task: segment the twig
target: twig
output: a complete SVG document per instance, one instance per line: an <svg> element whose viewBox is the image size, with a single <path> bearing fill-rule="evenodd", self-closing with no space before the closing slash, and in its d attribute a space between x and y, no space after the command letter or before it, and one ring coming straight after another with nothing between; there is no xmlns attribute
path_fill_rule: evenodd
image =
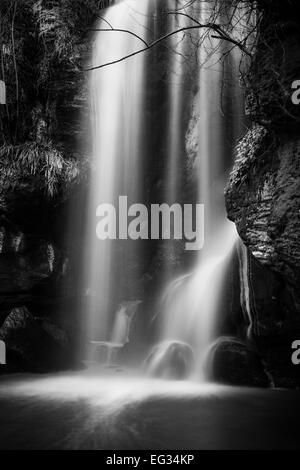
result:
<svg viewBox="0 0 300 470"><path fill-rule="evenodd" d="M95 31L102 32L117 32L126 33L135 37L141 41L148 49L149 45L149 44L138 35L131 31L122 29L115 28L105 29L91 28L93 29L89 29L89 31L92 31L97 32Z"/></svg>
<svg viewBox="0 0 300 470"><path fill-rule="evenodd" d="M240 43L229 36L221 29L219 25L214 24L210 23L204 25L197 22L197 25L193 26L188 26L180 28L165 35L160 38L149 44L148 44L141 38L130 31L126 30L121 31L130 34L132 34L137 37L145 44L147 44L145 48L143 48L132 53L124 56L119 59L96 66L85 69L87 71L91 71L102 68L119 63L127 59L149 50L170 37L181 32L203 28L211 29L220 34L219 39L225 40L234 44L240 48L247 55L251 56L247 49ZM118 31L114 29L105 30L99 29L99 31Z"/></svg>
<svg viewBox="0 0 300 470"><path fill-rule="evenodd" d="M110 28L110 29L114 29L112 25L111 26L111 22L110 24L104 17L98 15L97 17L101 20L105 22Z"/></svg>

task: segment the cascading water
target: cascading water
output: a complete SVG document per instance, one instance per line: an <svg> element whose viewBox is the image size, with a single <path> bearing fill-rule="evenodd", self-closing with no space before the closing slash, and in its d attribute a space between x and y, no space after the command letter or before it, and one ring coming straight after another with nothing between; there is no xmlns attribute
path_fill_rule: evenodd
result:
<svg viewBox="0 0 300 470"><path fill-rule="evenodd" d="M134 314L128 313L122 283L128 277L133 285L141 274L137 269L133 274L131 266L139 265L141 256L138 243L126 241L125 250L113 240L98 240L95 235L95 214L101 215L96 208L101 204L110 204L117 207L119 196L126 195L128 205L143 201L145 194L141 187L144 154L140 150L145 127L152 121L147 117L146 94L148 64L147 54L139 54L126 60L92 71L91 82L94 158L89 205L89 220L86 241L88 252L85 257L85 283L89 290L88 300L85 308L89 316L88 342L92 343L90 360L111 362L117 350L129 341L129 328ZM164 307L159 319L159 338L171 355L170 343L178 342L186 355L191 357L191 347L196 358L196 369L201 370L201 361L205 351L214 337L214 326L219 306L227 263L236 239L236 232L233 224L227 221L224 206L223 188L225 183L224 140L220 107L222 84L222 66L218 61L221 56L217 40L206 37L199 49L199 61L204 64L199 73L198 93L195 99L193 121L198 123L193 138L197 143L197 155L192 165L197 181L197 201L205 205L205 248L196 257L197 261L193 271L174 279L169 259L175 257L175 244L171 243L165 245L164 283L168 284L164 298ZM172 52L170 63L171 72L167 92L169 103L167 134L164 202L171 204L181 202L187 163L182 148L182 134L184 107L184 79L186 72L186 51L194 44L190 37L182 33L169 39ZM107 29L97 33L93 53L93 66L113 62L142 48L149 35L149 17L158 4L154 0L129 0L118 3L107 10L98 28ZM168 31L188 26L190 20L187 16L174 14L167 17ZM165 352L162 345L158 350L160 358ZM138 305L141 301L136 298L132 305ZM103 351L99 355L99 347L105 350L103 361ZM198 29L193 35L202 35ZM119 30L113 32L111 25Z"/></svg>
<svg viewBox="0 0 300 470"><path fill-rule="evenodd" d="M205 241L203 250L197 255L197 261L195 269L190 273L182 275L169 283L163 298L163 326L161 334L161 343L160 354L163 355L164 344L166 354L170 352L170 347L182 349L185 344L190 345L194 352L195 375L202 376L204 354L215 337L216 316L222 307L222 294L226 272L237 237L236 226L227 220L224 204L224 196L223 189L225 185L224 162L224 133L221 116L223 66L220 60L221 53L218 41L208 37L202 41L199 51L199 61L201 65L199 76L199 89L194 106L194 116L198 124L192 138L197 141L197 156L194 162L194 170L197 175L198 183L198 201L204 204L205 216ZM240 120L238 111L241 101L240 93L235 89L235 96L237 100L235 104L237 114L233 113L233 119ZM231 64L237 74L238 57L233 53ZM200 14L202 25L207 21L204 7ZM240 131L236 123L232 123L236 139ZM184 40L177 47L177 53L181 55ZM181 70L177 70L177 75L182 76L184 64L181 64ZM170 151L169 160L174 161L174 153ZM177 144L175 136L172 148ZM179 175L172 176L174 182Z"/></svg>
<svg viewBox="0 0 300 470"><path fill-rule="evenodd" d="M115 280L127 276L126 265L130 256L130 262L136 262L138 252L135 247L128 247L123 264L125 269L116 264L116 260L118 247L109 239L99 241L95 235L95 215L99 204L111 204L117 207L119 195L126 195L129 203L140 201L139 172L140 167L139 150L143 112L144 68L144 54L106 68L94 71L91 77L90 86L91 90L94 151L94 164L92 174L89 201L90 216L86 238L88 249L85 262L86 267L85 281L90 290L86 307L88 313L90 329L87 337L94 345L115 342L112 336L112 325L117 308L113 302L117 296L118 284ZM125 32L130 31L142 37L146 34L150 0L144 0L138 3L133 0L119 3L109 8L98 28L108 28L108 24L124 31L103 31L96 35L93 53L93 66L119 59L141 47L142 41L136 37ZM120 326L119 314L117 320Z"/></svg>
<svg viewBox="0 0 300 470"><path fill-rule="evenodd" d="M182 188L184 183L185 163L182 157L184 137L182 118L184 111L185 65L187 58L188 48L193 46L184 36L184 33L179 33L170 37L170 43L171 53L169 69L170 69L170 76L168 86L168 93L169 107L167 133L167 159L165 169L166 192L163 200L170 205L181 203L182 195ZM164 270L164 283L169 281L172 274L172 260L176 259L177 253L177 240L169 240L164 242L165 259ZM188 18L182 15L178 15L172 11L172 6L174 9L174 2L169 0L168 4L172 14L170 20L170 30L175 31L188 26L189 22ZM180 1L175 6L180 7Z"/></svg>
<svg viewBox="0 0 300 470"><path fill-rule="evenodd" d="M177 35L172 36L170 40L172 49L170 72L169 97L170 105L168 135L168 152L169 156L166 168L167 193L166 198L170 204L177 203L180 199L180 187L182 184L182 174L181 143L181 118L183 111L183 91L182 89L184 81L184 56L186 41L183 40L182 33ZM187 26L188 22L187 17L179 16L175 14L172 16L171 27L173 31Z"/></svg>

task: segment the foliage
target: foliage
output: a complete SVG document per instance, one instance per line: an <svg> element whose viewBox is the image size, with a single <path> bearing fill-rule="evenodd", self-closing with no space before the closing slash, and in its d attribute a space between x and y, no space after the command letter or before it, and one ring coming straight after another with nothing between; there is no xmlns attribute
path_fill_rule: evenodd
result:
<svg viewBox="0 0 300 470"><path fill-rule="evenodd" d="M73 88L81 86L80 62L84 45L89 34L88 29L94 22L101 9L107 5L107 0L0 0L0 78L5 81L7 88L7 106L0 106L0 191L10 190L30 180L34 186L38 186L48 197L52 197L79 176L79 169L86 157L76 154L54 135L60 124L57 113L64 113L68 103L72 98ZM69 115L64 119L69 123Z"/></svg>
<svg viewBox="0 0 300 470"><path fill-rule="evenodd" d="M82 49L85 39L88 35L88 28L92 25L100 11L107 4L107 0L0 0L0 77L7 85L8 105L0 109L0 129L2 133L0 141L13 144L26 141L33 135L31 110L40 103L44 106L45 112L50 109L49 102L49 84L59 70L75 70L79 72L81 67L80 62Z"/></svg>
<svg viewBox="0 0 300 470"><path fill-rule="evenodd" d="M293 105L291 98L291 86L294 80L299 79L300 69L299 47L300 43L299 22L299 2L294 0L284 3L277 0L259 0L259 6L262 12L262 17L258 29L258 37L255 56L252 61L244 84L247 96L246 110L252 120L269 128L283 129L292 126L299 129L300 115L299 107Z"/></svg>
<svg viewBox="0 0 300 470"><path fill-rule="evenodd" d="M3 145L0 149L0 181L1 189L13 189L34 177L36 186L45 193L46 196L52 197L58 194L61 188L69 185L77 179L79 174L79 164L73 159L65 159L63 155L56 149L51 141L40 144L33 142L29 142L19 145Z"/></svg>

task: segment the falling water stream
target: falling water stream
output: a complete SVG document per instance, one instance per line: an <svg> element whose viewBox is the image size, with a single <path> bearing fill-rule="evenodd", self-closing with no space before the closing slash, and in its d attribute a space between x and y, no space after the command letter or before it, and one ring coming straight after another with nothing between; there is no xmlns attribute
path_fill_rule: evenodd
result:
<svg viewBox="0 0 300 470"><path fill-rule="evenodd" d="M121 278L133 276L128 264L139 260L138 244L129 246L123 267L119 267L114 241L97 239L94 232L95 212L99 204L106 203L117 205L119 196L126 195L129 203L140 202L142 195L140 184L143 166L143 156L140 152L140 145L144 127L147 123L145 106L147 54L139 54L126 60L92 72L90 83L91 92L94 151L94 164L89 202L90 219L86 242L89 252L85 259L86 281L90 291L86 307L89 317L90 330L88 340L92 343L90 360L100 360L94 354L100 347L118 349L129 341L128 329L132 316L126 314L126 307L112 305L112 299L123 295L117 290ZM194 114L197 119L197 128L193 131L197 142L197 155L193 164L197 182L197 202L204 204L205 216L205 242L204 249L195 254L196 263L191 271L175 279L169 261L174 255L175 243L167 244L164 269L166 289L163 295L164 303L161 315L158 339L169 348L170 343L181 342L191 346L194 352L196 369L200 370L204 353L214 337L214 327L220 303L225 272L236 238L235 226L227 220L224 205L223 188L225 184L224 163L224 132L220 119L220 108L222 88L222 67L217 39L206 38L199 49L199 63L206 65L200 68L198 90L194 105ZM109 25L132 33L109 31L98 32L95 39L93 57L93 66L111 62L128 55L141 48L149 36L148 25L150 15L156 12L157 2L128 0L119 2L107 10L98 28ZM171 73L168 87L169 115L167 129L166 200L170 205L180 201L186 163L183 159L180 140L184 107L185 52L191 47L190 38L183 33L171 37L170 46L173 51L170 65ZM190 20L184 15L172 15L168 20L170 30L179 29L188 25ZM201 20L206 22L204 7ZM115 329L119 329L118 338L114 337ZM126 333L120 331L120 324Z"/></svg>
<svg viewBox="0 0 300 470"><path fill-rule="evenodd" d="M125 331L128 323L125 309L120 305L115 316L113 300L117 295L117 283L120 278L128 276L126 269L129 262L136 263L138 259L138 251L129 247L124 260L125 269L114 271L116 254L114 241L108 239L99 241L95 235L95 214L100 204L110 204L117 206L119 196L126 195L129 205L140 200L140 174L141 161L139 150L143 120L143 93L145 69L144 64L145 55L141 54L118 64L93 72L90 80L94 154L94 165L92 173L89 203L89 219L85 245L88 251L85 260L85 281L89 288L88 302L85 308L89 316L89 340L97 347L111 344L115 347L122 346L125 339L119 331L117 338L115 332L123 323ZM141 40L124 32L107 31L98 33L95 39L93 54L93 64L96 65L116 60L129 54L143 45ZM106 22L121 30L131 31L143 38L146 34L150 0L143 0L138 6L136 1L120 2L109 9L104 18ZM111 317L115 317L118 325L112 326ZM92 357L96 348L91 348ZM103 21L98 27L103 29Z"/></svg>
<svg viewBox="0 0 300 470"><path fill-rule="evenodd" d="M155 123L149 119L147 104L149 73L155 62L146 52L93 72L90 77L93 142L93 162L86 231L82 287L87 296L82 315L88 326L86 341L89 345L89 362L106 364L100 368L90 367L84 371L36 376L26 374L0 378L0 449L178 449L253 449L296 448L299 443L299 401L297 392L223 386L198 380L161 380L169 375L161 373L160 378L148 377L140 370L131 371L118 367L119 355L128 344L134 342L132 324L144 307L144 298L139 294L126 295L126 279L134 286L141 276L139 265L143 253L138 242L124 240L124 246L113 240L98 240L95 233L96 208L102 203L117 205L119 196L126 195L130 204L143 201L145 194L142 176L145 163L142 150L145 129L151 122L148 138ZM148 364L151 370L161 365L170 351L170 344L196 359L190 373L199 379L206 349L216 336L216 319L224 310L222 293L227 269L236 239L235 227L226 219L223 193L229 161L224 165L225 142L224 117L220 108L223 77L215 40L207 39L199 49L199 62L204 63L195 76L198 86L194 99L192 122L197 123L186 131L187 144L194 152L182 151L182 129L185 100L186 51L197 39L200 31L195 31L191 40L185 33L169 42L171 75L166 87L170 105L165 110L168 123L165 127L165 176L167 202L181 201L181 187L187 184L186 168L191 167L196 180L196 201L205 205L205 242L203 250L194 253L194 262L180 274L174 272L171 261L176 250L176 243L162 245L168 255L164 257L163 276L163 292L158 292L160 311L151 313L159 326ZM115 2L104 14L98 26L109 31L96 32L92 62L95 66L118 59L143 47L143 41L154 37L150 20L163 0L125 0ZM240 275L246 279L241 301L251 324L247 267L244 262ZM188 23L187 18L170 15L167 20L171 29ZM238 87L234 84L232 91L236 108L240 107ZM237 56L231 55L232 76L237 77ZM240 126L232 121L230 127L238 137ZM110 25L139 35L112 31ZM136 352L140 365L146 358ZM166 3L173 8L181 3L170 1ZM239 114L235 108L231 118ZM243 247L241 256L247 255Z"/></svg>
<svg viewBox="0 0 300 470"><path fill-rule="evenodd" d="M197 154L194 164L194 170L197 175L199 202L204 203L205 217L205 240L203 249L198 252L196 265L193 271L189 273L170 281L165 293L163 311L163 326L160 339L165 343L165 351L181 343L191 345L195 356L195 374L201 377L203 368L203 359L209 346L215 338L216 315L221 311L222 291L226 272L237 237L236 226L227 220L225 211L223 189L225 185L225 177L223 169L224 149L224 132L222 128L220 107L222 100L222 71L221 54L217 41L208 37L202 43L199 53L199 62L204 65L200 68L198 93L194 105L194 115L197 120L197 127L193 130L197 145ZM174 148L179 146L176 140L176 131L173 131L173 143L169 157L172 161L173 171L171 177L170 188L176 186L180 173L180 164ZM173 106L171 122L176 122L177 107ZM176 53L182 54L184 40L177 47ZM201 23L207 22L204 9L201 13ZM177 77L184 73L183 64L177 70ZM175 80L172 85L173 91L178 86ZM236 100L240 98L236 92ZM181 22L181 27L187 24ZM163 346L160 353L164 353Z"/></svg>

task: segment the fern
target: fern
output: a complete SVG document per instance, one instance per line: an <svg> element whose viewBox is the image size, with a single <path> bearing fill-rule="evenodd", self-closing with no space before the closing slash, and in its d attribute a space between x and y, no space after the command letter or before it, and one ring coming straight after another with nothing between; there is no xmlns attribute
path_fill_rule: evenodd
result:
<svg viewBox="0 0 300 470"><path fill-rule="evenodd" d="M17 187L21 180L25 180L31 176L37 177L39 183L47 197L53 197L58 194L61 188L74 182L79 176L80 172L78 163L74 160L68 160L56 149L51 141L41 144L34 142L27 142L21 145L3 145L0 149L0 181L2 189L7 189L12 186Z"/></svg>

